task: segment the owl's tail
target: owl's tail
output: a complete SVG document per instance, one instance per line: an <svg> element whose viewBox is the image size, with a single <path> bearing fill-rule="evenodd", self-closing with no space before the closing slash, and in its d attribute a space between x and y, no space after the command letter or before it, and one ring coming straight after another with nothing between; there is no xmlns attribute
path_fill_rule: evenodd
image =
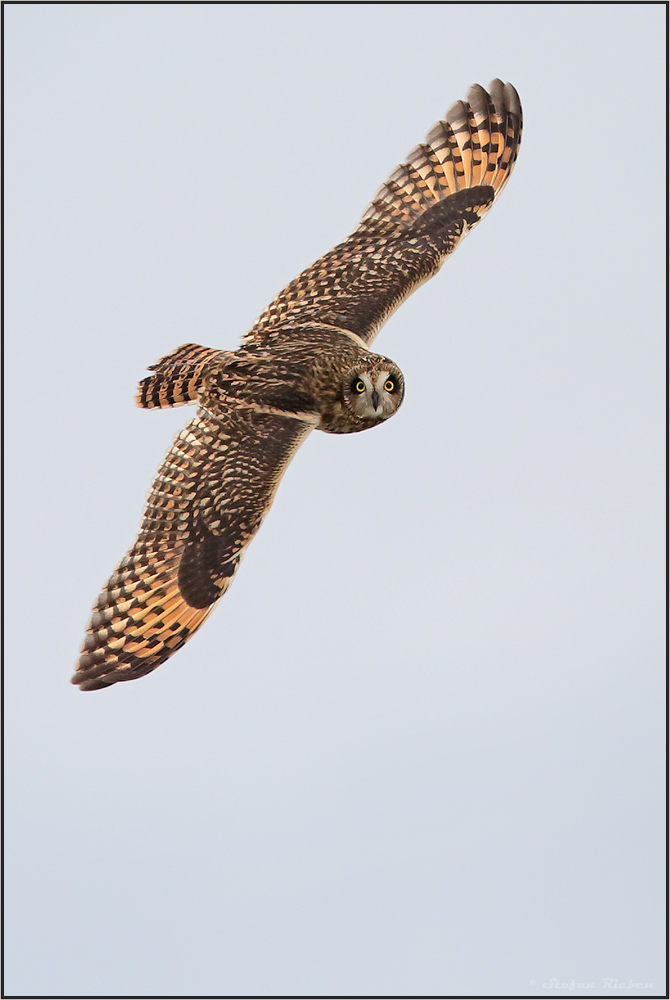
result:
<svg viewBox="0 0 670 1000"><path fill-rule="evenodd" d="M430 208L459 192L481 187L492 189L475 213L482 218L502 190L510 176L520 147L522 128L522 113L518 94L512 85L496 79L490 85L490 94L478 85L471 86L466 101L458 101L450 107L444 120L437 123L428 134L426 142L416 147L408 154L407 161L396 168L379 190L363 216L359 230L393 234L406 230Z"/></svg>
<svg viewBox="0 0 670 1000"><path fill-rule="evenodd" d="M221 358L223 352L188 342L162 358L156 364L148 367L154 374L142 380L139 385L136 397L137 404L143 408L172 407L197 402L199 392L203 387L210 361Z"/></svg>

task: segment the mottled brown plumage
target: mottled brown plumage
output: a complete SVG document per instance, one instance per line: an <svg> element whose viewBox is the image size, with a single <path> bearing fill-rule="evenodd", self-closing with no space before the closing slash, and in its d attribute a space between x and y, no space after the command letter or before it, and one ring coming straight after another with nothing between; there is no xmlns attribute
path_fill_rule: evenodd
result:
<svg viewBox="0 0 670 1000"><path fill-rule="evenodd" d="M297 448L313 428L333 433L349 433L370 428L397 412L404 396L404 378L394 362L367 349L389 315L418 285L432 276L471 228L485 215L509 178L521 140L521 109L515 88L496 79L488 92L475 85L464 102L459 100L379 190L353 234L292 281L265 310L236 351L220 351L188 343L159 360L139 386L137 400L144 409L198 402L198 416L179 434L153 482L137 540L109 580L95 605L73 682L87 691L147 674L180 648L210 613L230 583L241 558L271 504L280 479Z"/></svg>

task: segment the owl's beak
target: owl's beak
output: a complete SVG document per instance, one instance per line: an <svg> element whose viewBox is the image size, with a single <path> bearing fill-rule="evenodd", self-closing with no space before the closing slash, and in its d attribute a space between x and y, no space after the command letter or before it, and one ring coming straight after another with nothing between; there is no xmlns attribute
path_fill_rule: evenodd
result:
<svg viewBox="0 0 670 1000"><path fill-rule="evenodd" d="M373 390L371 398L373 407L376 412L380 402L380 398L378 392L375 390Z"/></svg>

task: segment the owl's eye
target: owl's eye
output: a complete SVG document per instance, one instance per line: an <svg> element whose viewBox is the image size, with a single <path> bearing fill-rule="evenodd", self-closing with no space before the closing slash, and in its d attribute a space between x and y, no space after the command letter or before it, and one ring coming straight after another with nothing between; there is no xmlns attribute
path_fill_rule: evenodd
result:
<svg viewBox="0 0 670 1000"><path fill-rule="evenodd" d="M365 382L361 379L356 379L352 384L352 388L354 392L361 394L361 393L365 392L366 388Z"/></svg>
<svg viewBox="0 0 670 1000"><path fill-rule="evenodd" d="M384 384L384 388L386 392L391 393L395 390L396 386L395 380L389 377Z"/></svg>

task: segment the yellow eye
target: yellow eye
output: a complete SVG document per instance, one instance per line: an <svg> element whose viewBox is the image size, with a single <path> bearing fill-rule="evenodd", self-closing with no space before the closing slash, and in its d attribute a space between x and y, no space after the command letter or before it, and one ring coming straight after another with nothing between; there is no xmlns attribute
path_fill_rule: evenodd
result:
<svg viewBox="0 0 670 1000"><path fill-rule="evenodd" d="M355 384L355 391L358 393L362 393L366 391L366 386L363 380L358 380Z"/></svg>
<svg viewBox="0 0 670 1000"><path fill-rule="evenodd" d="M393 392L396 386L394 379L387 379L384 384L384 390L390 393Z"/></svg>

